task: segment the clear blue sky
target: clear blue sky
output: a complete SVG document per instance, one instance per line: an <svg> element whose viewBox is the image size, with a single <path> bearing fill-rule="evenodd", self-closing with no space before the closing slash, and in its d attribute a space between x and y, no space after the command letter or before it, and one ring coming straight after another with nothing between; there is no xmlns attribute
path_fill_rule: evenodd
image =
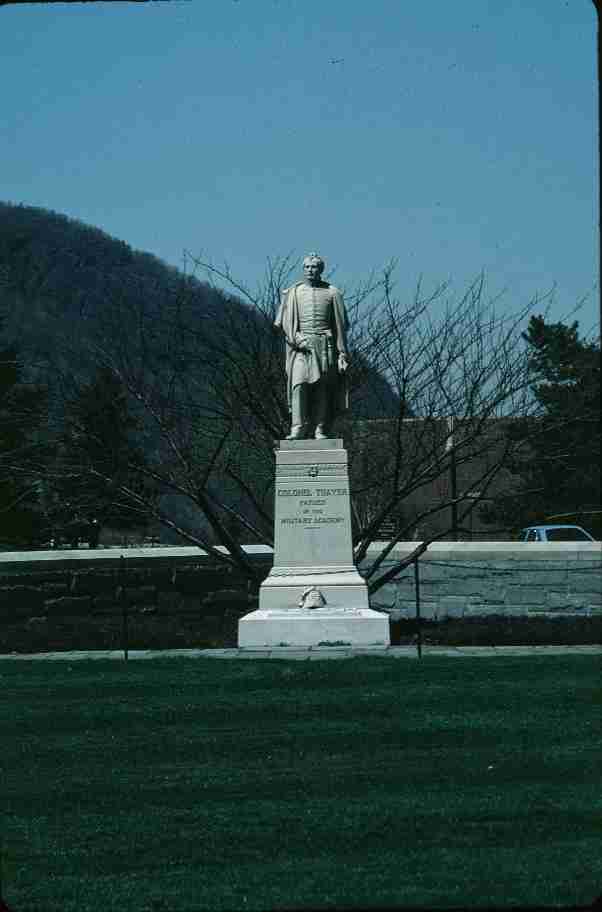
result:
<svg viewBox="0 0 602 912"><path fill-rule="evenodd" d="M0 8L0 79L1 89L0 199L46 207L94 225L173 264L180 265L184 248L230 264L252 286L263 271L267 256L318 250L336 270L334 282L348 287L370 270L397 256L399 294L410 294L421 274L427 287L449 278L458 292L482 269L493 294L505 289L509 309L557 284L554 314L559 319L586 293L591 298L579 316L583 330L593 327L599 311L596 20L592 0L370 0L178 0L148 3L110 2L7 6Z"/></svg>

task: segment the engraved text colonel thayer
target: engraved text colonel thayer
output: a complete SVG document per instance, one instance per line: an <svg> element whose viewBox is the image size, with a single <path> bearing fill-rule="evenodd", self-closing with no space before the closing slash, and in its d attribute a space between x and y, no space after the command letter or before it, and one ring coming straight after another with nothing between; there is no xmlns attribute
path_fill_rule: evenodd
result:
<svg viewBox="0 0 602 912"><path fill-rule="evenodd" d="M347 407L347 392L345 372L348 364L346 333L348 321L342 296L337 288L321 280L325 262L316 254L310 254L304 261L304 280L283 291L281 306L274 324L284 332L286 340L286 367L289 405L292 415L291 439L302 439L314 436L318 439L328 437L332 420Z"/></svg>

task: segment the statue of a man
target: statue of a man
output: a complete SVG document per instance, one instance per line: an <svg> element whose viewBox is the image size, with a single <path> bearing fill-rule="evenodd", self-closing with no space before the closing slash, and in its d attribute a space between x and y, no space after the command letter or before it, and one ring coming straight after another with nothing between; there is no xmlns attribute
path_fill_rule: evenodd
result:
<svg viewBox="0 0 602 912"><path fill-rule="evenodd" d="M289 408L292 414L291 431L287 439L329 438L330 426L335 417L346 409L348 404L347 387L345 374L348 364L348 353L346 335L348 320L341 291L321 279L325 264L321 257L314 253L306 257L303 264L304 280L284 290L275 325L284 333L286 341L286 366Z"/></svg>

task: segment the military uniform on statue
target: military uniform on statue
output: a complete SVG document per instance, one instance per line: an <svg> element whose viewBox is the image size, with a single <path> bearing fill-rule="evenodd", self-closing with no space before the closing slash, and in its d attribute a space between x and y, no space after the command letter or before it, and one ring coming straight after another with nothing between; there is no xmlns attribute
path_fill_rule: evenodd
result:
<svg viewBox="0 0 602 912"><path fill-rule="evenodd" d="M366 584L354 565L353 558L347 453L341 439L330 437L333 422L348 406L346 372L349 361L347 343L348 320L341 291L321 279L325 261L315 253L304 259L304 280L285 290L275 324L285 336L288 400L292 418L291 431L276 451L274 529L274 564L260 588L259 608L239 620L240 648L309 647L333 643L385 647L390 643L388 616L370 609Z"/></svg>
<svg viewBox="0 0 602 912"><path fill-rule="evenodd" d="M334 418L348 407L347 385L345 373L348 365L347 332L348 320L342 296L338 288L320 280L325 262L314 253L304 260L305 280L284 291L275 326L281 329L286 339L286 363L288 403L292 416L291 432L287 439L328 438Z"/></svg>

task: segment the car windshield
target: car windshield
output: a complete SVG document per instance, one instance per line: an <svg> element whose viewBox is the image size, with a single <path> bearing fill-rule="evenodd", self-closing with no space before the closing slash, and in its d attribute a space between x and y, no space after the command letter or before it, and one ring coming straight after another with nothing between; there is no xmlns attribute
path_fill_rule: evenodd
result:
<svg viewBox="0 0 602 912"><path fill-rule="evenodd" d="M589 536L582 530L575 528L569 528L563 529L560 528L556 529L547 529L547 541L590 541Z"/></svg>

